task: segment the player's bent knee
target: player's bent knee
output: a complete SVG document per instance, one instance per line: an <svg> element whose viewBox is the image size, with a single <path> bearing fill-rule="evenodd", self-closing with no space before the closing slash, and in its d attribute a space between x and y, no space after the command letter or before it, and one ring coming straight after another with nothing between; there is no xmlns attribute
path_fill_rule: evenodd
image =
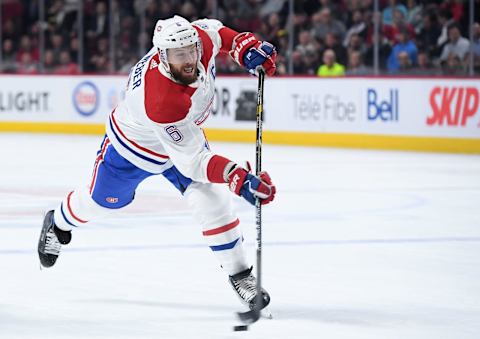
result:
<svg viewBox="0 0 480 339"><path fill-rule="evenodd" d="M102 218L114 213L130 203L133 199L133 198L124 204L117 204L113 203L109 205L105 198L106 203L100 203L90 195L89 189L87 187L83 187L67 194L67 195L60 205L55 211L54 218L57 225L63 229L67 229L80 226L90 221Z"/></svg>

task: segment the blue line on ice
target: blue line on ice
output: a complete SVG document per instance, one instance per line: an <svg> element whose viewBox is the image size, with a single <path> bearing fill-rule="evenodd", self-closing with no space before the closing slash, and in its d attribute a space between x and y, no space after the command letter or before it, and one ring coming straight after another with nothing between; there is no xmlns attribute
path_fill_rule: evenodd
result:
<svg viewBox="0 0 480 339"><path fill-rule="evenodd" d="M466 242L480 242L480 237L428 237L424 238L412 238L382 239L355 239L333 240L310 240L288 241L278 241L264 242L263 245L268 247L285 246L312 246L335 245L365 245L388 244L404 244L427 243L443 243ZM75 248L65 248L65 251L72 252L95 252L118 251L138 251L159 250L182 249L207 248L206 244L200 243L192 243L188 244L167 244L111 246L98 246ZM30 249L4 249L0 250L0 255L31 254L36 251L35 247ZM254 242L245 244L248 246L253 246Z"/></svg>

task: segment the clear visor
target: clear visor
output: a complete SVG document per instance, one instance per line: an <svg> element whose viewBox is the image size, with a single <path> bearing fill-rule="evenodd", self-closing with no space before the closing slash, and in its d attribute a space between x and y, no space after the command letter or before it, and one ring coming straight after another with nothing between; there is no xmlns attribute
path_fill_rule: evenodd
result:
<svg viewBox="0 0 480 339"><path fill-rule="evenodd" d="M173 64L195 64L198 60L198 50L196 44L194 44L184 47L176 48L172 48L167 50L167 55L168 63Z"/></svg>

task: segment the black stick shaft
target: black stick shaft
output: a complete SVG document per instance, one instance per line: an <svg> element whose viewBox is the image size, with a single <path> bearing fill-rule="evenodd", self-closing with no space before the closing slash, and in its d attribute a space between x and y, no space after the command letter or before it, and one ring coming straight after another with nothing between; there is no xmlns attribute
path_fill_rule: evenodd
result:
<svg viewBox="0 0 480 339"><path fill-rule="evenodd" d="M257 291L255 303L255 307L249 311L237 313L239 317L244 323L251 324L257 321L260 317L260 313L263 306L262 285L262 217L262 213L260 200L257 198L255 203L256 219L256 265L257 287ZM262 134L263 112L263 102L264 82L265 74L263 68L258 68L258 90L256 124L256 167L255 172L258 177L261 171L262 149Z"/></svg>
<svg viewBox="0 0 480 339"><path fill-rule="evenodd" d="M259 69L258 74L258 88L256 124L256 175L259 176L262 165L262 136L263 114L263 102L264 82L265 74L263 69ZM257 286L256 305L260 308L263 303L263 299L261 290L262 282L262 212L260 200L257 197L255 207L256 205L256 262Z"/></svg>

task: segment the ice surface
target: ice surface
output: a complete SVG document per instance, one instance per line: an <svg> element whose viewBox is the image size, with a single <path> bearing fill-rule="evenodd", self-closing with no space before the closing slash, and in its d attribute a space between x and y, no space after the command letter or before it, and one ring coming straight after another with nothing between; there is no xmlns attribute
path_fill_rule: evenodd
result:
<svg viewBox="0 0 480 339"><path fill-rule="evenodd" d="M246 332L232 332L232 326L239 325L234 312L243 310L213 256L203 242L200 230L177 191L162 177L149 178L139 187L135 201L117 216L90 224L74 232L72 244L66 247L54 268L39 270L36 248L43 211L56 206L70 190L88 181L101 137L15 134L0 134L0 338L221 338L428 339L480 339L480 157L476 156L285 147L264 145L264 168L269 171L278 188L277 201L264 208L264 284L271 294L273 320L262 319ZM254 209L239 199L234 201L243 226L250 256L254 263ZM254 145L212 143L213 150L237 161L254 160Z"/></svg>

